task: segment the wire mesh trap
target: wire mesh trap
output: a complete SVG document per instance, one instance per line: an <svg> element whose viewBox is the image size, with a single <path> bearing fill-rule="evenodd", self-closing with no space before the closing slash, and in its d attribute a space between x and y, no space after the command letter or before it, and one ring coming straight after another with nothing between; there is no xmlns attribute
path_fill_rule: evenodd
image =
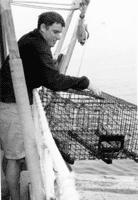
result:
<svg viewBox="0 0 138 200"><path fill-rule="evenodd" d="M50 90L43 89L39 91L42 102L49 124L52 133L56 143L63 157L68 163L73 164L75 160L84 160L101 159L107 163L112 163L112 159L124 159L129 158L134 160L138 163L138 134L137 111L137 106L128 102L105 93L103 93L101 97L93 96L90 91L76 91L70 90L66 92L54 92Z"/></svg>

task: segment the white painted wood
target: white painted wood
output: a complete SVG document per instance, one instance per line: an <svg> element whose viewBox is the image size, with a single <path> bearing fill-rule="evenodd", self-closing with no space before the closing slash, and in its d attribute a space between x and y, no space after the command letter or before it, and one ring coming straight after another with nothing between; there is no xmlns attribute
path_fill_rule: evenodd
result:
<svg viewBox="0 0 138 200"><path fill-rule="evenodd" d="M28 168L30 172L31 181L34 193L35 199L37 200L41 200L43 199L42 186L42 179L39 164L39 158L36 147L34 139L34 134L35 130L32 117L31 109L29 103L28 95L27 91L26 86L23 69L22 64L19 53L14 26L14 24L11 9L11 4L10 0L2 0L0 1L1 5L1 10L3 25L3 29L5 33L7 41L8 50L9 50L10 63L10 67L13 85L14 90L20 118L25 148L28 167Z"/></svg>

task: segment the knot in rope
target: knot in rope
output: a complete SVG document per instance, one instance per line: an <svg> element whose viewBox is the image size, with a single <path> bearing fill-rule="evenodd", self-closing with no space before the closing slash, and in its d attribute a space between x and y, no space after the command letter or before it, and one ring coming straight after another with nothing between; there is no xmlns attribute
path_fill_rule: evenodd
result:
<svg viewBox="0 0 138 200"><path fill-rule="evenodd" d="M79 8L81 12L80 17L82 20L85 16L86 8L90 2L90 0L82 0L80 4L80 8Z"/></svg>

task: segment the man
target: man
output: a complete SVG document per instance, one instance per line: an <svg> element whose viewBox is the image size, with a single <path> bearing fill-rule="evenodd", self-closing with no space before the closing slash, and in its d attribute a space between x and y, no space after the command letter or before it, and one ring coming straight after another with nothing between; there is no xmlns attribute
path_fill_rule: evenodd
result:
<svg viewBox="0 0 138 200"><path fill-rule="evenodd" d="M55 69L54 65L54 61L52 57L51 49L56 43L60 39L60 35L65 24L64 20L61 15L55 12L47 12L43 13L39 16L37 29L24 35L18 42L20 56L22 60L25 77L28 93L30 104L31 106L33 103L33 97L32 93L33 89L42 86L49 88L54 91L65 91L71 88L77 90L83 90L87 88L93 91L95 95L100 95L101 92L93 85L87 77L83 76L79 78L71 76L67 76L59 73L59 71ZM18 114L11 76L9 64L9 55L1 69L2 77L1 93L2 93L0 105L0 129L2 144L7 162L6 177L10 192L12 200L14 199L19 200L19 183L18 185L20 174L20 160L25 157L25 153L24 146Z"/></svg>

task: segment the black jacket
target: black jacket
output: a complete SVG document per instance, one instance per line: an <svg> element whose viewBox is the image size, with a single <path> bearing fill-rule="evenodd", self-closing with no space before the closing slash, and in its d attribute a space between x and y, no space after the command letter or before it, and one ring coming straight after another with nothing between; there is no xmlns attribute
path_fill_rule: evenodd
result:
<svg viewBox="0 0 138 200"><path fill-rule="evenodd" d="M54 68L54 63L50 47L49 46L43 37L36 28L34 31L28 33L19 39L18 43L20 56L22 60L25 77L30 103L31 105L32 103L32 90L41 86L44 86L54 91L65 91L69 89L82 90L87 88L89 84L89 82L88 78L84 76L79 78L71 76L64 75L59 73L59 71ZM9 56L8 56L1 70L2 77L1 92L2 93L1 100L3 102L9 103L16 102L15 99L13 87L10 70L9 63Z"/></svg>

